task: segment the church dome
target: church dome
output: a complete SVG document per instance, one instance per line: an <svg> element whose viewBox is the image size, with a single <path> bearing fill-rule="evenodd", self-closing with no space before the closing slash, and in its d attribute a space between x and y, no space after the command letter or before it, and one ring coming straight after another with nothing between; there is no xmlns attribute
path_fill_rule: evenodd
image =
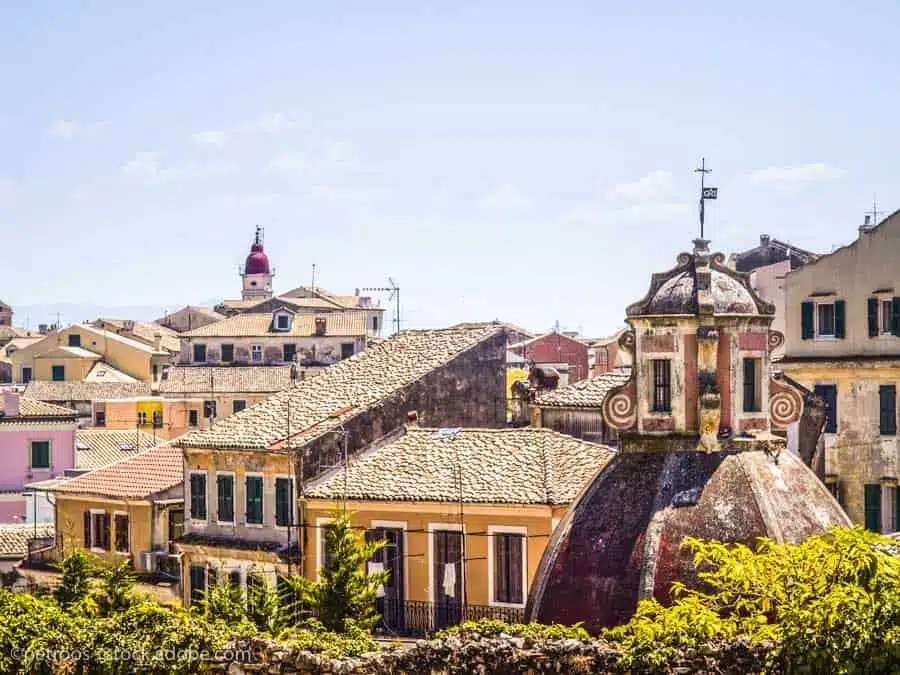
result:
<svg viewBox="0 0 900 675"><path fill-rule="evenodd" d="M528 621L570 624L581 621L592 632L628 621L640 599L654 597L666 604L673 580L698 587L691 552L681 545L686 536L756 545L756 538L766 536L778 542L797 543L834 526L851 526L847 516L813 472L794 453L770 451L762 441L746 441L754 449L711 452L619 452L585 490L556 529L543 556L529 600Z"/></svg>
<svg viewBox="0 0 900 675"><path fill-rule="evenodd" d="M251 247L251 253L246 257L244 273L248 275L257 274L270 274L269 261L261 242L255 242Z"/></svg>

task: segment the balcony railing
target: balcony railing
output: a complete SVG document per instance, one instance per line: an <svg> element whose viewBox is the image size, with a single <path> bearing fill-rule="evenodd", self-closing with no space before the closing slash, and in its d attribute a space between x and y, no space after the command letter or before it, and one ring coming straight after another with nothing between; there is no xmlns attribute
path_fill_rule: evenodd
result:
<svg viewBox="0 0 900 675"><path fill-rule="evenodd" d="M520 623L524 621L524 608L475 605L456 603L437 603L425 601L403 601L381 598L376 601L376 611L382 616L375 631L383 635L414 637L429 637L438 631L465 621L473 621L485 618L501 620L510 623Z"/></svg>

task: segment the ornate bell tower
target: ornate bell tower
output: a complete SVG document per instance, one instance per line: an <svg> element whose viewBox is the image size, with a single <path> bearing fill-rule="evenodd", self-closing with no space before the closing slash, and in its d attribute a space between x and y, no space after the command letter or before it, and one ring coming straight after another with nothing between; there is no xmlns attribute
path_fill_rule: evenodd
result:
<svg viewBox="0 0 900 675"><path fill-rule="evenodd" d="M270 271L269 261L263 246L263 228L257 225L254 242L243 266L239 271L242 281L242 300L264 300L272 297L272 280L274 276L274 271Z"/></svg>

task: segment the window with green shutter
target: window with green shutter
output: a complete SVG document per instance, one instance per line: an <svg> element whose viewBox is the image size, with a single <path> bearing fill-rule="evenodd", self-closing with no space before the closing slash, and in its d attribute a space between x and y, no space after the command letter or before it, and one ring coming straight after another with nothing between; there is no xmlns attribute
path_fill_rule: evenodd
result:
<svg viewBox="0 0 900 675"><path fill-rule="evenodd" d="M206 589L206 577L207 571L205 565L191 565L189 574L190 590L190 602L194 603L203 599Z"/></svg>
<svg viewBox="0 0 900 675"><path fill-rule="evenodd" d="M894 488L894 531L896 532L900 531L900 486Z"/></svg>
<svg viewBox="0 0 900 675"><path fill-rule="evenodd" d="M881 435L896 435L897 431L896 400L896 385L883 385L879 387L880 411L880 420L879 429Z"/></svg>
<svg viewBox="0 0 900 675"><path fill-rule="evenodd" d="M801 303L801 338L805 340L814 338L814 312L815 304L811 301L806 301Z"/></svg>
<svg viewBox="0 0 900 675"><path fill-rule="evenodd" d="M866 484L864 488L865 520L865 528L873 532L881 532L881 510L882 504L881 499L882 489L880 484Z"/></svg>
<svg viewBox="0 0 900 675"><path fill-rule="evenodd" d="M292 508L293 496L292 483L290 479L286 478L277 478L275 486L276 488L276 526L285 527L292 525Z"/></svg>
<svg viewBox="0 0 900 675"><path fill-rule="evenodd" d="M190 496L191 518L198 520L205 520L207 517L207 504L206 475L202 473L192 473L190 476Z"/></svg>
<svg viewBox="0 0 900 675"><path fill-rule="evenodd" d="M837 433L837 389L836 385L815 385L814 389L814 393L823 399L826 407L826 416L825 433Z"/></svg>
<svg viewBox="0 0 900 675"><path fill-rule="evenodd" d="M891 330L892 335L896 336L900 336L900 297L892 297Z"/></svg>
<svg viewBox="0 0 900 675"><path fill-rule="evenodd" d="M846 302L843 300L836 300L834 304L834 336L839 339L845 338L845 327L846 323L845 319L846 315Z"/></svg>
<svg viewBox="0 0 900 675"><path fill-rule="evenodd" d="M65 365L52 365L51 370L51 377L52 381L65 381Z"/></svg>
<svg viewBox="0 0 900 675"><path fill-rule="evenodd" d="M30 465L32 469L47 469L51 468L50 453L50 441L31 441L30 447L31 461Z"/></svg>
<svg viewBox="0 0 900 675"><path fill-rule="evenodd" d="M263 524L263 477L259 476L246 476L246 522L249 524Z"/></svg>
<svg viewBox="0 0 900 675"><path fill-rule="evenodd" d="M234 522L234 476L229 474L217 475L217 505L218 503L217 520L220 522Z"/></svg>
<svg viewBox="0 0 900 675"><path fill-rule="evenodd" d="M869 337L876 337L879 333L879 317L878 312L879 302L877 298L869 297L867 303L867 311L868 333Z"/></svg>

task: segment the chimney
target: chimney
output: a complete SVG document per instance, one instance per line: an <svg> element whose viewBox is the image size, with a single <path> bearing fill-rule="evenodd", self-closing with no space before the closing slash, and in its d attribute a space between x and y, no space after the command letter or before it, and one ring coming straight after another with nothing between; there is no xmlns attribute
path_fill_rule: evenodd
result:
<svg viewBox="0 0 900 675"><path fill-rule="evenodd" d="M42 335L47 335L49 331L48 326L47 324L39 324L38 328L38 332Z"/></svg>
<svg viewBox="0 0 900 675"><path fill-rule="evenodd" d="M124 331L131 332L134 330L135 324L134 320L123 320L122 325Z"/></svg>
<svg viewBox="0 0 900 675"><path fill-rule="evenodd" d="M418 426L418 412L414 410L407 412L407 426Z"/></svg>
<svg viewBox="0 0 900 675"><path fill-rule="evenodd" d="M315 317L315 336L324 336L326 333L326 319L323 317Z"/></svg>
<svg viewBox="0 0 900 675"><path fill-rule="evenodd" d="M873 224L870 215L866 215L864 218L864 223L858 228L860 233L868 232L873 228Z"/></svg>
<svg viewBox="0 0 900 675"><path fill-rule="evenodd" d="M760 246L765 247L769 245L770 240L770 236L766 234L761 234L760 237Z"/></svg>
<svg viewBox="0 0 900 675"><path fill-rule="evenodd" d="M14 391L3 391L3 397L4 417L18 417L20 413L20 397L18 393Z"/></svg>
<svg viewBox="0 0 900 675"><path fill-rule="evenodd" d="M162 334L156 331L153 336L153 346L155 351L161 351Z"/></svg>

